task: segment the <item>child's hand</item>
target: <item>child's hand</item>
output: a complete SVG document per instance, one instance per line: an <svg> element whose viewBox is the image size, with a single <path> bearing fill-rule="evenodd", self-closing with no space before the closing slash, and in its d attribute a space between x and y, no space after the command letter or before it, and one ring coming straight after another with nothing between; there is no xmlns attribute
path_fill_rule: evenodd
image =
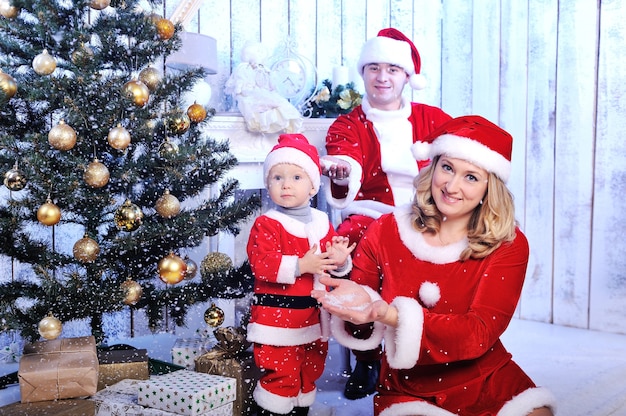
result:
<svg viewBox="0 0 626 416"><path fill-rule="evenodd" d="M331 242L327 242L326 247L326 252L330 254L329 258L334 260L336 266L339 267L345 263L348 257L355 248L356 246L356 242L349 246L349 238L341 236L334 236Z"/></svg>
<svg viewBox="0 0 626 416"><path fill-rule="evenodd" d="M314 244L309 251L306 252L304 256L298 259L298 266L301 274L309 273L314 274L324 274L329 270L335 270L337 267L334 260L329 252L320 253L316 253L318 245Z"/></svg>

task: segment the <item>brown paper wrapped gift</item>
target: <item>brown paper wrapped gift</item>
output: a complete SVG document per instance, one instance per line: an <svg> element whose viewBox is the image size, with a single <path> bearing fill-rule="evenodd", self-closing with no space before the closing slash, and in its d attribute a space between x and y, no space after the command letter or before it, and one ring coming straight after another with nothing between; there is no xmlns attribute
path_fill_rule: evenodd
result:
<svg viewBox="0 0 626 416"><path fill-rule="evenodd" d="M120 381L126 379L146 380L150 377L149 369L147 349L137 349L131 346L123 344L118 344L111 346L98 348L97 352L99 365L98 391L108 386L115 384Z"/></svg>
<svg viewBox="0 0 626 416"><path fill-rule="evenodd" d="M44 341L27 344L24 348L24 354L20 359L18 375L22 403L83 397L95 394L97 390L98 374L98 361L96 351L95 338L91 336Z"/></svg>
<svg viewBox="0 0 626 416"><path fill-rule="evenodd" d="M214 333L218 341L218 345L195 360L195 371L200 372L234 378L237 380L237 394L234 403L233 416L249 416L255 413L254 401L252 394L261 373L254 361L253 354L245 349L250 345L245 340L245 335L240 328L226 327L228 328L218 328Z"/></svg>

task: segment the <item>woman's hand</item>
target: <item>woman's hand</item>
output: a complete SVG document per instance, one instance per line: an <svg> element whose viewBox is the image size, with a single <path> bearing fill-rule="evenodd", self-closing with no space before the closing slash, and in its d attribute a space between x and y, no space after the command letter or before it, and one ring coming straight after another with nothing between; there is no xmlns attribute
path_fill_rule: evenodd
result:
<svg viewBox="0 0 626 416"><path fill-rule="evenodd" d="M397 326L397 311L382 300L372 301L369 295L362 286L350 280L333 278L325 276L319 279L321 283L331 288L331 291L315 290L311 291L311 296L317 300L327 311L345 321L351 322L355 324L362 324L377 321L393 326Z"/></svg>

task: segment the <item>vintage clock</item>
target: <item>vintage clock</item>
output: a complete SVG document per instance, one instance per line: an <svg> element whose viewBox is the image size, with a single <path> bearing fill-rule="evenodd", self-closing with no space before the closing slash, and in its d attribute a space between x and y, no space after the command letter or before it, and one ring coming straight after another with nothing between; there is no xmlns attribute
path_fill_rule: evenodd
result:
<svg viewBox="0 0 626 416"><path fill-rule="evenodd" d="M294 51L295 43L288 41L285 49L282 54L274 58L270 68L273 87L279 94L291 102L298 110L314 92L317 81L317 75L315 67L309 60Z"/></svg>

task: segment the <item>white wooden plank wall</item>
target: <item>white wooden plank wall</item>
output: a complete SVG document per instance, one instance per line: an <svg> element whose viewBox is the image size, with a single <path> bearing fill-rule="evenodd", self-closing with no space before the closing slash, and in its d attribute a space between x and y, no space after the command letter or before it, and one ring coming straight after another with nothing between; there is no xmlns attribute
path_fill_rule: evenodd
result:
<svg viewBox="0 0 626 416"><path fill-rule="evenodd" d="M414 100L440 106L453 116L472 113L480 114L503 126L515 136L512 179L508 182L516 198L517 216L532 245L528 276L517 312L522 318L605 331L626 333L626 223L624 219L626 182L626 139L626 67L622 57L626 35L626 3L620 0L472 0L206 0L187 28L217 38L220 72L206 79L213 87L212 105L219 111L232 111L232 103L221 90L233 67L240 62L239 51L247 40L262 41L270 50L277 50L289 35L298 42L298 52L317 65L320 80L332 77L332 68L338 65L354 66L362 43L383 27L394 26L414 39L423 59L422 73L430 80L427 90L408 94ZM173 10L176 0L169 0L166 9Z"/></svg>

